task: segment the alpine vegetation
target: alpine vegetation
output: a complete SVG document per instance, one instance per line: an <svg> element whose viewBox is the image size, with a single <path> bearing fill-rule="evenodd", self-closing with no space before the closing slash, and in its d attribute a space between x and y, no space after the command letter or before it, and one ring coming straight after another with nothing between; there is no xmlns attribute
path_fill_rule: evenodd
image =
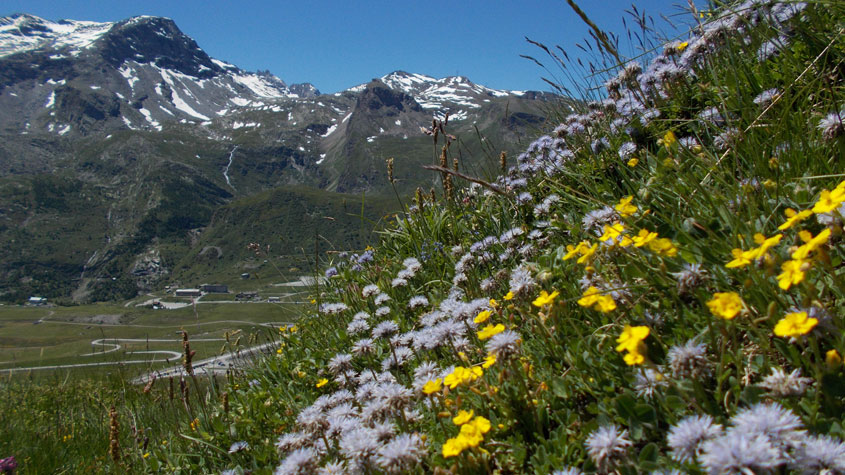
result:
<svg viewBox="0 0 845 475"><path fill-rule="evenodd" d="M843 1L785 2L749 0L693 12L693 26L683 37L661 40L643 19L637 62L622 59L616 39L594 28L590 47L601 61L587 81L605 74L600 96L566 112L517 158L500 157L500 177L479 179L458 168L446 120L435 122L432 133L445 191L421 192L382 234L381 242L353 266L334 261L306 318L278 333L278 350L228 381L226 408L211 401L180 426L182 437L165 446L153 444L149 458L138 452L137 466L162 471L288 473L845 473L845 368L845 283L843 233L845 190L843 108L845 104ZM572 66L564 51L542 47L567 72Z"/></svg>

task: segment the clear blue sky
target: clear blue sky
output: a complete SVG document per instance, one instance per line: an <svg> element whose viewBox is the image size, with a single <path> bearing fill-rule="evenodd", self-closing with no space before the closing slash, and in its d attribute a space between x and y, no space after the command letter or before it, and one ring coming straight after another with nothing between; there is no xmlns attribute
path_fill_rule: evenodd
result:
<svg viewBox="0 0 845 475"><path fill-rule="evenodd" d="M310 82L324 92L336 92L399 69L438 77L462 75L489 87L517 90L550 90L540 78L545 72L519 54L542 56L542 52L524 41L525 36L549 45L559 44L570 53L580 53L574 45L587 35L587 28L572 12L563 0L459 0L452 2L426 2L402 0L358 1L327 1L136 0L3 0L0 4L0 16L23 11L51 20L66 19L101 21L115 21L138 15L169 16L212 57L230 62L246 70L267 69L289 83ZM618 33L622 31L622 18L633 2L616 0L581 0L582 7L601 28ZM644 0L635 2L640 10L650 14L661 24L660 14L678 17L683 2Z"/></svg>

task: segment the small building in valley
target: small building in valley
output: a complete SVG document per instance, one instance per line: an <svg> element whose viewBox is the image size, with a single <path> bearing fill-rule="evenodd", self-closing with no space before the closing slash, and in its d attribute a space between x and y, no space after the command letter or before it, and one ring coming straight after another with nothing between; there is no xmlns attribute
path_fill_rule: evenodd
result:
<svg viewBox="0 0 845 475"><path fill-rule="evenodd" d="M188 289L177 289L174 294L178 297L198 297L202 295L202 291L199 289L186 288Z"/></svg>
<svg viewBox="0 0 845 475"><path fill-rule="evenodd" d="M229 293L228 286L220 284L204 284L200 286L200 291L207 293Z"/></svg>
<svg viewBox="0 0 845 475"><path fill-rule="evenodd" d="M28 299L27 304L29 305L33 305L37 306L46 305L47 303L47 298L44 297L32 296Z"/></svg>
<svg viewBox="0 0 845 475"><path fill-rule="evenodd" d="M236 295L236 300L242 301L247 300L253 300L258 299L258 292L249 291L247 292L241 292Z"/></svg>

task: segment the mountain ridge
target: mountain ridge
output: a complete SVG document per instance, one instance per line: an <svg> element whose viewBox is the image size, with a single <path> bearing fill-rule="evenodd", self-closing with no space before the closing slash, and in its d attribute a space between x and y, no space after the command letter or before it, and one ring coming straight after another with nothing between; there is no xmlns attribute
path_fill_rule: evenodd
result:
<svg viewBox="0 0 845 475"><path fill-rule="evenodd" d="M162 279L179 279L167 271L199 241L217 208L271 189L305 187L324 193L391 195L394 183L403 195L418 187L429 189L437 184L437 174L420 173L420 166L438 160L431 152L431 138L420 131L448 114L450 135L472 138L460 143L461 167L483 176L492 157L502 151L515 152L521 141L544 122L547 103L562 99L546 93L495 90L461 77L439 78L398 70L344 91L325 95L308 83L290 85L267 71L250 72L209 56L169 18L143 16L110 23L65 20L53 22L27 14L0 18L0 235L7 243L0 250L0 299L39 292L50 296L74 294L80 299L116 297L164 283L132 278L132 272L146 256L162 254ZM383 161L395 156L395 182L387 181ZM242 256L246 242L235 242L226 254ZM312 193L296 192L305 201L315 201ZM87 189L86 204L73 195ZM64 203L64 209L36 204ZM75 183L75 189L67 189L62 183ZM280 228L296 224L279 222Z"/></svg>

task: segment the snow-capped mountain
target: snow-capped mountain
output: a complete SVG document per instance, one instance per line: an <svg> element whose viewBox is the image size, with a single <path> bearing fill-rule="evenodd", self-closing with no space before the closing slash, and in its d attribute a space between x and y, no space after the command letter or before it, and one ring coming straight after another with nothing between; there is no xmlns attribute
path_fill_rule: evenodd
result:
<svg viewBox="0 0 845 475"><path fill-rule="evenodd" d="M489 103L491 98L504 97L512 95L519 96L525 95L525 91L510 91L493 89L473 83L468 78L460 76L454 76L438 79L428 76L401 71L397 71L382 77L381 81L390 87L415 97L422 107L426 109L439 109L448 104L473 108L481 108L485 102Z"/></svg>
<svg viewBox="0 0 845 475"><path fill-rule="evenodd" d="M109 31L113 24L84 21L63 20L58 22L52 22L31 15L17 14L9 17L0 18L0 57L23 52L47 47L57 50L63 50L72 55L77 55L84 49L90 47L92 43Z"/></svg>
<svg viewBox="0 0 845 475"><path fill-rule="evenodd" d="M430 76L402 71L395 71L378 79L393 90L400 91L413 97L420 105L424 109L432 111L435 117L441 118L449 111L451 121L465 119L469 116L468 109L478 109L492 102L495 98L520 97L525 95L526 91L497 90L473 83L468 78L461 76L452 76L438 79ZM352 93L365 90L366 83L349 89Z"/></svg>
<svg viewBox="0 0 845 475"><path fill-rule="evenodd" d="M423 132L435 118L449 116L447 133L462 140L455 149L464 170L488 170L487 157L518 151L522 139L542 125L548 101L561 99L538 92L502 91L480 86L463 77L436 78L397 71L337 94L321 94L311 83L289 85L269 72L247 72L230 63L211 58L170 19L144 16L112 23L65 20L55 22L20 13L0 20L0 240L9 244L0 250L0 288L24 294L57 294L72 289L81 299L154 285L154 279L140 271L148 262L173 262L204 237L241 225L227 220L229 206L244 200L250 209L273 208L269 216L294 216L281 207L319 214L326 202L346 203L347 198L366 191L369 198L394 192L384 170L385 158L395 157L395 183L402 194L420 186L427 190L437 184L437 174L421 171L420 165L432 163L432 137ZM209 237L208 245L239 255L247 243ZM280 205L268 191L293 188ZM167 276L167 269L158 269L154 276ZM280 229L301 223L279 222ZM157 261L159 251L172 254Z"/></svg>
<svg viewBox="0 0 845 475"><path fill-rule="evenodd" d="M160 130L165 122L209 121L214 117L224 115L232 109L252 105L261 105L263 101L314 96L319 92L309 84L287 86L281 79L269 73L249 73L229 63L211 58L190 38L182 33L171 19L144 16L113 23L102 23L66 20L54 22L23 14L0 18L0 61L3 71L0 75L0 109L17 113L0 115L0 128L23 126L26 132L38 125L50 131L67 133L75 128L85 134L93 123L110 118L119 119L125 127L135 129L150 128ZM50 118L40 117L44 109L54 109L68 104L84 103L83 113L68 123L61 118L68 115L55 110L49 111Z"/></svg>

